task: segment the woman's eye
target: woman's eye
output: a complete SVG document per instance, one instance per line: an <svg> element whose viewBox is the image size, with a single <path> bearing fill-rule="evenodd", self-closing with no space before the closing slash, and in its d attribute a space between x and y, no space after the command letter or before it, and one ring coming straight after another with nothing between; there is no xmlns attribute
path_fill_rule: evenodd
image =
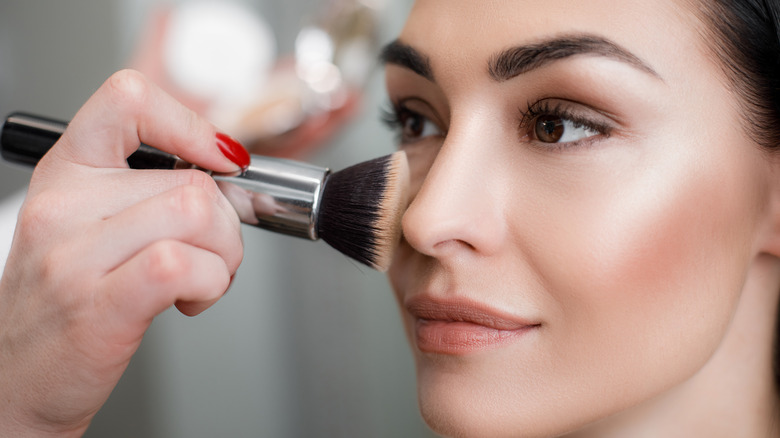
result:
<svg viewBox="0 0 780 438"><path fill-rule="evenodd" d="M541 115L536 118L533 125L534 135L536 139L544 143L572 143L601 134L597 130L560 116L552 115Z"/></svg>
<svg viewBox="0 0 780 438"><path fill-rule="evenodd" d="M556 147L566 147L575 146L596 141L610 136L613 130L614 125L607 116L585 105L575 102L552 99L547 99L529 105L528 109L522 112L520 126L522 138L543 145L556 145Z"/></svg>
<svg viewBox="0 0 780 438"><path fill-rule="evenodd" d="M411 142L430 136L440 135L440 131L436 124L427 118L419 114L407 110L404 114L399 115L402 141L407 142Z"/></svg>
<svg viewBox="0 0 780 438"><path fill-rule="evenodd" d="M395 105L390 110L383 110L382 119L389 128L397 133L401 144L407 144L416 142L432 136L442 136L443 132L436 123L429 118L416 111L411 110L402 105Z"/></svg>

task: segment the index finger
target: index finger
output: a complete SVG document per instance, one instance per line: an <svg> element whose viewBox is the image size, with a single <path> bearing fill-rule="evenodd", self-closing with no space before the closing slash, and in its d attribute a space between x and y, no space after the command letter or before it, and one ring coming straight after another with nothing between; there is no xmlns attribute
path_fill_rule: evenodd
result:
<svg viewBox="0 0 780 438"><path fill-rule="evenodd" d="M220 172L234 172L241 168L235 161L248 160L248 153L236 143L225 145L230 139L218 134L214 126L191 110L181 104L139 73L132 70L123 70L112 75L90 98L82 107L73 119L58 143L52 149L52 155L70 162L96 167L127 167L126 159L143 143L172 154L201 167ZM233 161L226 155L232 155Z"/></svg>

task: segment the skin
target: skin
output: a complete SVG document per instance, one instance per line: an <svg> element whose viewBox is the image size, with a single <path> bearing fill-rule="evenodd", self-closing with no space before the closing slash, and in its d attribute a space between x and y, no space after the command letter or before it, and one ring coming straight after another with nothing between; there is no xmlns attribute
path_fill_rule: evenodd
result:
<svg viewBox="0 0 780 438"><path fill-rule="evenodd" d="M396 106L403 104L404 146L412 168L413 199L403 219L404 239L390 273L417 362L421 411L433 429L451 436L531 436L624 437L687 436L777 436L777 395L772 384L771 353L780 286L780 193L777 158L757 148L742 129L739 107L695 28L700 25L684 7L671 1L613 2L421 0L399 38L429 58L435 83L399 65L387 66L388 93ZM128 171L124 159L143 141L205 168L226 172L237 170L215 147L215 128L136 73L124 70L108 80L77 114L63 137L35 170L0 287L0 430L11 436L80 436L114 387L153 318L172 304L188 315L203 311L225 292L242 256L238 218L210 178L196 171ZM573 33L603 37L632 54L641 64L601 53L565 57L502 82L486 74L490 56L507 48ZM448 312L483 312L526 321L526 330L475 344L432 335L415 318L425 300L450 302ZM580 129L564 124L579 140L563 147L541 142L534 127L541 118L522 116L528 105L547 101L543 112L561 107L597 128Z"/></svg>
<svg viewBox="0 0 780 438"><path fill-rule="evenodd" d="M210 103L195 99L172 84L163 70L162 41L167 24L167 9L155 13L131 63L137 69L115 73L81 108L58 143L36 166L18 222L12 248L0 284L0 422L0 436L81 436L120 378L153 318L174 304L185 315L196 315L215 303L227 289L243 255L239 216L211 177L200 171L134 171L127 168L126 159L142 141L199 166L219 172L237 172L238 167L220 153L215 141L216 128L201 116L209 111ZM308 119L294 131L250 146L252 151L291 158L304 156L330 137L356 113L359 95L350 90L344 106ZM274 208L262 197L235 204L246 221L246 209L257 211Z"/></svg>
<svg viewBox="0 0 780 438"><path fill-rule="evenodd" d="M434 430L447 436L524 437L777 436L777 396L771 374L771 354L780 285L778 208L780 197L777 158L759 149L745 133L737 101L699 32L701 24L682 2L655 0L638 2L592 1L465 1L419 0L398 39L430 62L431 78L424 77L404 63L391 60L386 67L387 87L412 170L412 201L403 218L404 239L389 272L417 365L419 403L424 418ZM447 344L446 336L426 335L414 302L443 301L458 309L484 309L529 323L529 329L500 341L465 349ZM568 35L586 35L604 38L634 56L634 61L602 53L587 53L558 59L501 82L487 74L491 57L505 49ZM564 145L544 143L523 112L541 100L544 114L559 107L602 128L579 131L580 138Z"/></svg>
<svg viewBox="0 0 780 438"><path fill-rule="evenodd" d="M5 436L81 436L120 378L153 318L174 304L186 315L196 315L211 305L224 293L243 256L238 216L208 175L198 171L131 171L124 161L143 141L206 168L229 173L239 168L220 153L215 141L216 128L164 93L136 71L122 71L112 76L82 107L60 140L36 167L19 220L11 252L0 285L0 416L0 429Z"/></svg>

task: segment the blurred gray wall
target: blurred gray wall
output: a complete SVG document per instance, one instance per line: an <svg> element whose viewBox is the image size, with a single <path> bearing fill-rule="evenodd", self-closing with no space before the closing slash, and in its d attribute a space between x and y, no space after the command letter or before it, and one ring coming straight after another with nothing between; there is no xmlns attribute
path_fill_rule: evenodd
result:
<svg viewBox="0 0 780 438"><path fill-rule="evenodd" d="M244 228L245 258L231 290L220 302L197 318L186 318L172 309L155 320L129 369L86 435L95 437L432 437L418 416L415 394L413 364L385 276L356 265L325 245L271 234L257 229ZM154 0L1 0L0 5L0 113L22 110L68 119L110 73L124 66ZM381 74L372 79L360 118L311 161L334 169L392 151L392 136L378 123L378 108L384 100ZM273 26L282 52L290 51L294 34L321 3L309 0L252 2ZM30 175L27 170L0 164L0 198L22 189ZM387 42L401 29L410 1L389 1L383 31Z"/></svg>

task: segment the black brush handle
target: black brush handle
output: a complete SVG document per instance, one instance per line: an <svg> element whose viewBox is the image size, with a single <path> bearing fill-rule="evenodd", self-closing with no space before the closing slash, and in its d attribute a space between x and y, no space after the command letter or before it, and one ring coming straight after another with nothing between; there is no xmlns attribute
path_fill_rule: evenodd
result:
<svg viewBox="0 0 780 438"><path fill-rule="evenodd" d="M13 163L31 166L35 166L59 139L67 127L67 123L39 116L23 113L13 113L6 118L0 133L0 154L4 160ZM161 151L145 144L141 144L138 150L127 158L128 165L132 168L141 169L173 169L180 160L175 156Z"/></svg>
<svg viewBox="0 0 780 438"><path fill-rule="evenodd" d="M390 260L390 250L395 244L395 233L377 230L375 221L382 221L364 213L378 209L377 202L386 203L384 199L389 157L358 164L345 171L335 173L335 182L328 185L329 191L323 190L330 175L329 169L294 161L267 157L253 156L249 168L236 175L212 175L227 199L235 208L242 222L279 233L314 240L320 239L320 232L327 243L357 261L377 269L386 270ZM59 139L67 127L67 123L25 113L13 113L7 117L0 132L0 155L8 162L31 166L35 166ZM174 169L195 167L175 156L141 143L138 150L127 158L129 167L137 169ZM327 193L337 201L322 202ZM403 204L402 195L389 198ZM339 213L334 220L328 220L328 214ZM359 197L351 196L352 192L367 194ZM343 201L349 208L342 208Z"/></svg>
<svg viewBox="0 0 780 438"><path fill-rule="evenodd" d="M257 156L252 156L251 166L239 173L232 174L214 174L207 171L216 181L223 193L236 210L244 223L281 233L313 240L318 238L316 223L319 212L320 194L329 173L328 169L296 161ZM0 152L4 160L14 163L33 166L51 149L67 128L67 123L24 113L14 113L7 117L0 133ZM128 166L135 169L200 169L176 156L141 143L138 150L127 158Z"/></svg>

